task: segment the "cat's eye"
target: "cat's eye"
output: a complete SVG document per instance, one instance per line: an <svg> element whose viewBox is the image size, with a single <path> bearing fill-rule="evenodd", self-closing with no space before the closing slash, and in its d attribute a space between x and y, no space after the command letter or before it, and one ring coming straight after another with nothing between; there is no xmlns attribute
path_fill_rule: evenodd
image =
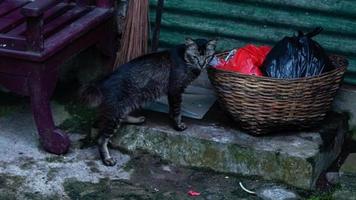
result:
<svg viewBox="0 0 356 200"><path fill-rule="evenodd" d="M209 60L213 58L213 55L210 55L206 57L206 60Z"/></svg>

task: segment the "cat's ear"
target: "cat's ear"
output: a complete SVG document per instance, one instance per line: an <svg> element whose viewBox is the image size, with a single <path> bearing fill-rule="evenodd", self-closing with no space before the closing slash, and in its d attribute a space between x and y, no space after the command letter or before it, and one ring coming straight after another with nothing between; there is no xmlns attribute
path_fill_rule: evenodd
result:
<svg viewBox="0 0 356 200"><path fill-rule="evenodd" d="M193 39L189 37L185 39L185 45L188 46L195 45L195 43Z"/></svg>
<svg viewBox="0 0 356 200"><path fill-rule="evenodd" d="M206 54L209 55L213 55L215 53L215 49L217 44L217 39L215 39L208 41L208 42L206 46Z"/></svg>
<svg viewBox="0 0 356 200"><path fill-rule="evenodd" d="M207 48L215 48L217 44L217 39L211 39L213 40L209 40L207 44Z"/></svg>

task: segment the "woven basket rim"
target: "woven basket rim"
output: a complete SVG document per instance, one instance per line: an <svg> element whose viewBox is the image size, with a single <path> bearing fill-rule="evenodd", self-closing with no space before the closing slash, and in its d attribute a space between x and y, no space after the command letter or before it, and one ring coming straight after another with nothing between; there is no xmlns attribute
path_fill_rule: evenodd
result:
<svg viewBox="0 0 356 200"><path fill-rule="evenodd" d="M208 69L213 70L215 70L224 73L228 73L232 75L244 78L250 78L259 79L262 81L284 82L288 82L288 83L292 82L296 82L307 81L321 78L327 76L334 73L338 71L346 71L347 66L348 68L348 63L345 63L345 65L339 66L338 66L334 69L325 73L316 76L306 77L296 78L284 79L271 77L263 76L259 76L244 74L234 71L225 70L216 68L217 67L209 66L208 65ZM225 55L231 51L226 51L217 54L214 56L220 57L223 55ZM328 56L334 56L341 57L346 59L344 56L332 54Z"/></svg>

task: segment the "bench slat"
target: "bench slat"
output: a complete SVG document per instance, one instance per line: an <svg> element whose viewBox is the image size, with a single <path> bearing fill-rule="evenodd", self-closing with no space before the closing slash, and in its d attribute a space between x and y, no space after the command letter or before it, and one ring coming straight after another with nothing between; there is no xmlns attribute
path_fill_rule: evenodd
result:
<svg viewBox="0 0 356 200"><path fill-rule="evenodd" d="M11 12L15 10L22 7L31 1L27 0L5 0L1 2L0 3L0 17L2 17Z"/></svg>
<svg viewBox="0 0 356 200"><path fill-rule="evenodd" d="M88 31L94 28L102 23L111 16L112 13L104 9L100 9L96 8L85 15L76 21L59 32L56 33L47 39L45 40L44 47L45 45L43 54L46 55L43 59L52 55L57 51L68 45L68 44L77 39ZM96 38L99 39L101 38Z"/></svg>
<svg viewBox="0 0 356 200"><path fill-rule="evenodd" d="M63 4L58 4L58 5L52 8L45 12L44 17L44 23L45 25L64 13L69 9L73 8L73 5L65 4L67 3L61 3ZM9 35L15 36L24 35L24 34L26 30L26 22L24 22L6 33Z"/></svg>
<svg viewBox="0 0 356 200"><path fill-rule="evenodd" d="M1 18L0 29L0 33L5 33L14 28L25 21L25 17L21 14L21 9L17 9L7 14L6 16L2 17Z"/></svg>
<svg viewBox="0 0 356 200"><path fill-rule="evenodd" d="M69 0L64 0L56 6L46 11L43 16L44 20L43 32L44 36L44 49L39 52L29 51L25 35L27 27L26 19L16 10L21 10L20 2L24 4L30 0L11 0L12 5L16 1L15 6L7 7L5 16L5 10L2 6L11 1L9 0L0 0L0 8L5 17L0 17L0 25L4 33L0 33L0 55L32 60L35 61L42 61L54 55L65 47L88 33L88 31L96 28L103 23L107 24L109 19L113 13L113 9L106 9L93 6L81 6L73 3L69 3ZM91 42L94 42L103 38L90 36ZM103 32L99 31L97 32L101 34Z"/></svg>
<svg viewBox="0 0 356 200"><path fill-rule="evenodd" d="M3 49L7 49L20 50L25 51L27 48L27 43L25 38L15 37L2 34L0 34L0 52L2 48Z"/></svg>
<svg viewBox="0 0 356 200"><path fill-rule="evenodd" d="M64 28L64 27L78 19L90 11L91 10L87 7L75 7L75 8L68 11L59 17L47 24L44 29L44 37L46 38Z"/></svg>

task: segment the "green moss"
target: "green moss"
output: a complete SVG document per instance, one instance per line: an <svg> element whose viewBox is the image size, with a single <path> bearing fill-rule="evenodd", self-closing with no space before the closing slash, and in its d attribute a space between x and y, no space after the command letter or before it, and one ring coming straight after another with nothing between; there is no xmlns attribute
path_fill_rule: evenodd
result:
<svg viewBox="0 0 356 200"><path fill-rule="evenodd" d="M47 179L48 181L52 181L57 175L60 169L61 168L50 168L47 174Z"/></svg>
<svg viewBox="0 0 356 200"><path fill-rule="evenodd" d="M23 194L24 198L27 200L55 200L61 199L63 198L59 198L61 197L56 195L50 196L46 196L42 195L37 192L33 193L27 192Z"/></svg>
<svg viewBox="0 0 356 200"><path fill-rule="evenodd" d="M37 193L31 193L27 192L23 194L24 197L29 200L45 200L45 197Z"/></svg>
<svg viewBox="0 0 356 200"><path fill-rule="evenodd" d="M80 182L74 179L67 179L64 184L64 188L67 195L72 199L81 200L104 199L120 199L147 200L156 199L153 194L154 192L139 186L120 180L116 180L112 181L108 179L101 179L99 183Z"/></svg>
<svg viewBox="0 0 356 200"><path fill-rule="evenodd" d="M17 188L23 183L24 179L24 177L18 176L12 176L5 174L0 174L0 188L9 187L13 187Z"/></svg>
<svg viewBox="0 0 356 200"><path fill-rule="evenodd" d="M126 172L129 172L134 169L134 166L131 159L130 161L125 164L122 169Z"/></svg>
<svg viewBox="0 0 356 200"><path fill-rule="evenodd" d="M85 106L80 105L74 102L70 102L65 106L65 110L69 113L71 117L63 122L60 126L61 128L70 132L75 132L79 133L88 134L89 133L93 123L95 119L96 114L95 110L89 108Z"/></svg>
<svg viewBox="0 0 356 200"><path fill-rule="evenodd" d="M168 160L173 163L186 166L209 169L221 172L228 172L262 176L266 179L271 180L276 180L302 188L309 188L313 179L313 165L304 159L283 154L278 152L262 151L258 151L251 148L246 148L242 145L230 144L220 144L212 141L201 139L187 135L170 133L162 130L158 130L147 126L137 126L129 125L119 131L116 138L113 139L115 146L119 146L127 149L131 151L135 151L139 149L144 150L152 154L161 156L164 160ZM129 165L124 168L131 170Z"/></svg>
<svg viewBox="0 0 356 200"><path fill-rule="evenodd" d="M76 200L83 199L109 199L108 196L110 192L109 181L110 180L104 179L100 180L100 182L95 184L96 183L82 182L78 181L75 179L71 178L66 180L65 181L63 185L66 193L72 199L78 199Z"/></svg>
<svg viewBox="0 0 356 200"><path fill-rule="evenodd" d="M24 163L20 166L20 169L25 170L31 169L35 164L37 162L32 158L25 158L23 159Z"/></svg>
<svg viewBox="0 0 356 200"><path fill-rule="evenodd" d="M334 200L333 196L332 198L332 193L324 193L326 194L313 195L310 197L306 199L308 200Z"/></svg>
<svg viewBox="0 0 356 200"><path fill-rule="evenodd" d="M2 189L0 189L0 199L3 200L12 200L16 199L16 193L14 192L5 191Z"/></svg>
<svg viewBox="0 0 356 200"><path fill-rule="evenodd" d="M85 162L88 167L90 168L91 172L95 173L99 173L101 171L97 168L97 164L93 161L88 161L86 162Z"/></svg>
<svg viewBox="0 0 356 200"><path fill-rule="evenodd" d="M232 146L228 149L230 150L229 154L234 156L234 163L244 163L246 167L250 172L252 174L258 174L262 175L267 179L276 179L284 182L290 184L296 185L300 187L309 188L310 184L309 182L311 175L312 170L312 166L310 165L302 159L299 159L294 157L284 156L280 154L276 154L254 151L246 150L242 148L237 148L236 146ZM298 177L298 179L295 178Z"/></svg>
<svg viewBox="0 0 356 200"><path fill-rule="evenodd" d="M58 126L63 130L64 130L68 132L77 133L86 135L87 136L80 140L80 147L84 148L96 145L97 138L92 132L92 128L94 123L96 119L96 111L95 109L91 109L84 105L80 105L79 103L72 101L65 104L65 109L70 115L71 116L67 119L61 124Z"/></svg>
<svg viewBox="0 0 356 200"><path fill-rule="evenodd" d="M44 158L46 159L44 160L50 163L59 163L64 162L64 157L62 156L57 156L53 155L49 157Z"/></svg>
<svg viewBox="0 0 356 200"><path fill-rule="evenodd" d="M149 129L143 129L139 127L131 126L127 126L127 128L122 129L120 135L124 135L125 139L120 140L125 142L125 144L120 146L127 146L130 150L138 147L147 151L151 153L160 155L163 159L167 159L175 163L188 165L192 166L209 167L214 168L218 168L222 167L222 159L224 159L222 152L213 145L208 141L197 140L193 138L187 136L181 135L172 135L168 136L166 133L162 132L159 134L152 133ZM144 135L145 140L141 140L141 135ZM130 131L130 134L127 134L127 131Z"/></svg>
<svg viewBox="0 0 356 200"><path fill-rule="evenodd" d="M345 199L343 198L334 198L333 196L335 192L340 190L341 189L341 185L339 184L337 184L332 187L324 191L317 190L313 191L298 191L305 199L310 200L332 200Z"/></svg>
<svg viewBox="0 0 356 200"><path fill-rule="evenodd" d="M203 154L202 155L202 163L203 165L212 166L218 166L222 163L221 160L222 158L223 160L223 155L221 155L221 153L218 149L214 148L210 145L206 145L208 146L205 146L205 150Z"/></svg>
<svg viewBox="0 0 356 200"><path fill-rule="evenodd" d="M228 148L229 154L232 155L234 160L231 162L244 163L249 169L249 166L256 166L256 168L259 164L258 161L261 161L259 160L264 159L263 155L259 155L257 156L261 158L260 159L256 159L256 156L254 152L250 152L248 149L237 147L234 145L229 145ZM253 170L252 168L251 170Z"/></svg>
<svg viewBox="0 0 356 200"><path fill-rule="evenodd" d="M313 170L311 165L304 161L304 160L292 157L286 157L282 160L285 162L281 163L283 170L283 176L284 174L283 180L288 183L293 183L296 185L303 186L306 188L310 187L312 185L311 180L313 176L312 172ZM296 175L298 175L299 179L296 179Z"/></svg>
<svg viewBox="0 0 356 200"><path fill-rule="evenodd" d="M3 200L11 200L16 199L16 195L18 191L18 190L22 185L24 183L24 179L26 178L19 176L10 176L6 174L1 174L0 172L0 199Z"/></svg>
<svg viewBox="0 0 356 200"><path fill-rule="evenodd" d="M0 117L6 116L10 114L14 113L20 109L20 107L16 105L10 105L6 106L1 106L0 109Z"/></svg>
<svg viewBox="0 0 356 200"><path fill-rule="evenodd" d="M63 122L63 123L59 125L60 128L68 132L73 132L83 134L87 136L85 138L81 140L81 147L87 147L92 146L96 144L96 137L93 136L91 132L94 122L96 118L96 111L95 109L91 109L85 106L79 104L74 101L70 102L65 105L65 109L70 115L70 117Z"/></svg>

